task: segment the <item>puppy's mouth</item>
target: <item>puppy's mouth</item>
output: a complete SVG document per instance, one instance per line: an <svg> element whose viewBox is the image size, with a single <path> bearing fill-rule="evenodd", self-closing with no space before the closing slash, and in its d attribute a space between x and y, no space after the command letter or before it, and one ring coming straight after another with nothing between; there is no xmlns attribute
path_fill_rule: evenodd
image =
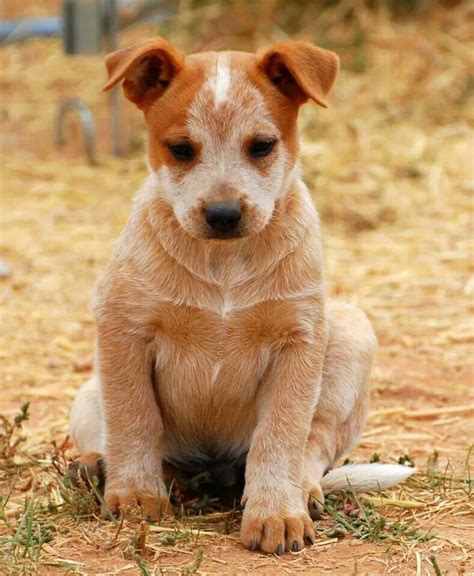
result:
<svg viewBox="0 0 474 576"><path fill-rule="evenodd" d="M245 236L240 229L226 229L222 230L214 229L210 229L207 234L206 239L211 240L234 240L242 238Z"/></svg>

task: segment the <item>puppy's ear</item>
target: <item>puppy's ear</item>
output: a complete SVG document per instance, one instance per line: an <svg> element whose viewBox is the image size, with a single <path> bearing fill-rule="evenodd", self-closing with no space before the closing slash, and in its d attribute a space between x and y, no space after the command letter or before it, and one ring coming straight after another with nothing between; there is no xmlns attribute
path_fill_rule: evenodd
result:
<svg viewBox="0 0 474 576"><path fill-rule="evenodd" d="M257 55L257 64L259 68L280 91L299 105L311 99L323 107L328 106L325 98L331 89L336 79L339 68L339 57L332 52L316 47L310 43L296 41L277 44Z"/></svg>
<svg viewBox="0 0 474 576"><path fill-rule="evenodd" d="M108 55L105 60L109 79L103 88L105 92L124 79L123 88L125 96L141 109L145 108L154 100L162 95L174 77L183 67L184 55L180 52L166 40L162 38L154 38L116 51Z"/></svg>

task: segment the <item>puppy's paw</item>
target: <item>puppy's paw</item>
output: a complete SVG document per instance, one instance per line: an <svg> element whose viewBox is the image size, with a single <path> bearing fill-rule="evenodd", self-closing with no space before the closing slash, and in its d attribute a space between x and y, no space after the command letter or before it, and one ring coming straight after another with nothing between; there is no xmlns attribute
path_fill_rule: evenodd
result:
<svg viewBox="0 0 474 576"><path fill-rule="evenodd" d="M103 458L99 453L91 453L82 454L80 458L70 463L68 467L68 473L71 484L75 489L82 485L89 489L93 490L95 488L99 493L103 493L105 482L105 472Z"/></svg>
<svg viewBox="0 0 474 576"><path fill-rule="evenodd" d="M151 490L138 489L137 487L129 487L126 489L108 488L107 486L102 507L102 514L105 518L111 514L115 516L122 514L129 516L137 512L146 519L152 521L159 521L165 516L173 514L173 510L171 505L167 496Z"/></svg>
<svg viewBox="0 0 474 576"><path fill-rule="evenodd" d="M296 552L302 549L305 544L313 544L315 540L315 533L312 521L302 506L298 508L281 506L277 510L263 503L255 503L249 498L245 504L240 535L241 540L244 546L251 550L260 550L267 553L274 553L281 556L285 551L292 551Z"/></svg>
<svg viewBox="0 0 474 576"><path fill-rule="evenodd" d="M323 492L319 484L315 483L305 483L304 493L306 500L309 514L312 520L319 520L324 510L324 502L325 500Z"/></svg>

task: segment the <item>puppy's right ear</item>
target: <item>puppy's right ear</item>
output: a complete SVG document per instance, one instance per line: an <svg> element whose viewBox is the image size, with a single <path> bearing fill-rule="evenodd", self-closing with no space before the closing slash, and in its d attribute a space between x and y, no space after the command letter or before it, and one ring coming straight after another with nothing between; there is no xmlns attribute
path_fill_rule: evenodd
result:
<svg viewBox="0 0 474 576"><path fill-rule="evenodd" d="M154 38L116 51L106 56L105 61L109 77L108 81L102 89L106 92L123 79L123 88L125 96L143 110L153 101L161 96L177 73L182 69L184 61L184 55L163 38Z"/></svg>

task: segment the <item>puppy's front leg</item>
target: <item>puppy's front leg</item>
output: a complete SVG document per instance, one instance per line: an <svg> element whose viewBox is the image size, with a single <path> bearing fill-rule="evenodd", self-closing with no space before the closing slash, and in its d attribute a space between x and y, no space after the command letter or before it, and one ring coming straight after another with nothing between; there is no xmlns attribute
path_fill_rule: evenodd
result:
<svg viewBox="0 0 474 576"><path fill-rule="evenodd" d="M313 543L315 535L313 525L304 502L302 491L304 453L320 385L325 345L324 329L321 325L318 336L308 340L296 338L288 341L277 353L259 391L258 404L258 423L253 435L246 466L246 483L243 499L245 506L242 522L241 539L245 547L281 554L286 550L299 551L305 543Z"/></svg>
<svg viewBox="0 0 474 576"><path fill-rule="evenodd" d="M119 325L108 317L106 322L98 322L98 365L102 392L106 429L106 474L105 505L109 511L116 512L120 509L126 510L136 504L140 505L145 516L156 519L163 513L168 512L168 502L162 472L162 444L163 426L152 383L152 360L147 342L123 325Z"/></svg>

